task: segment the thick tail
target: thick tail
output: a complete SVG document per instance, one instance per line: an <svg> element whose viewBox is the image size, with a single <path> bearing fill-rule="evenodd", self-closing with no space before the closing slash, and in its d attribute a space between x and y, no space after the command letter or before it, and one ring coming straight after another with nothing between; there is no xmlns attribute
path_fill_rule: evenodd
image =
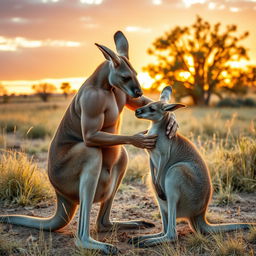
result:
<svg viewBox="0 0 256 256"><path fill-rule="evenodd" d="M7 223L24 226L38 229L48 231L54 231L59 229L67 225L71 220L75 213L77 206L78 205L74 203L70 201L69 201L62 196L58 194L57 195L57 208L55 213L52 217L46 218L35 217L22 215L0 215L0 223Z"/></svg>
<svg viewBox="0 0 256 256"><path fill-rule="evenodd" d="M249 229L253 226L255 226L256 228L256 223L250 223L252 224L246 223L237 223L231 224L233 223L227 224L211 224L205 219L205 215L203 214L196 217L190 218L190 224L193 229L198 232L206 234L209 233L215 233L233 231L238 230L242 230Z"/></svg>

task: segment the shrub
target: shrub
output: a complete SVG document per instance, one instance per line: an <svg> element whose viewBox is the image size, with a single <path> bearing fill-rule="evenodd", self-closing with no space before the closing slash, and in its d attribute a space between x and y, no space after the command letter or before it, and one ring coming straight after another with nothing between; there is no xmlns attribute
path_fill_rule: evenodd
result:
<svg viewBox="0 0 256 256"><path fill-rule="evenodd" d="M232 98L224 98L219 101L216 106L219 107L239 107L243 106L248 107L255 107L256 105L256 101L254 99L250 98L241 99L239 98L236 99Z"/></svg>
<svg viewBox="0 0 256 256"><path fill-rule="evenodd" d="M225 98L223 99L222 99L218 102L216 106L219 107L240 107L240 105L238 101L232 98Z"/></svg>
<svg viewBox="0 0 256 256"><path fill-rule="evenodd" d="M5 131L7 133L11 133L18 129L19 127L19 122L17 122L14 120L0 120L0 129Z"/></svg>
<svg viewBox="0 0 256 256"><path fill-rule="evenodd" d="M31 159L29 160L25 154L12 151L3 151L0 157L0 200L7 203L23 205L34 205L40 201L51 197L52 193L51 192L50 184L47 179L46 173L41 171L37 166Z"/></svg>
<svg viewBox="0 0 256 256"><path fill-rule="evenodd" d="M244 106L253 107L255 107L256 105L256 101L251 98L246 98L243 103Z"/></svg>
<svg viewBox="0 0 256 256"><path fill-rule="evenodd" d="M47 129L45 126L41 125L36 125L31 127L27 130L26 135L29 139L43 139L47 136L50 136L51 134Z"/></svg>

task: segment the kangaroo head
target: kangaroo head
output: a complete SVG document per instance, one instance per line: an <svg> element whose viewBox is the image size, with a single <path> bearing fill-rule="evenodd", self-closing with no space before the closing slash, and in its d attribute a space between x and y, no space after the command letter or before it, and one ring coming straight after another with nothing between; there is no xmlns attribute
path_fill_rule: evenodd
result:
<svg viewBox="0 0 256 256"><path fill-rule="evenodd" d="M155 102L152 102L140 108L136 109L135 114L137 118L140 118L150 120L154 122L157 122L161 120L168 112L169 111L173 111L179 108L185 107L185 105L177 103L173 104L169 104L168 101L169 101L171 96L172 90L170 86L166 86L162 91L160 96L160 100Z"/></svg>
<svg viewBox="0 0 256 256"><path fill-rule="evenodd" d="M114 36L114 39L118 55L117 54L105 46L97 44L96 45L101 51L108 62L109 60L109 69L108 80L110 85L118 88L130 96L136 98L142 96L142 91L139 83L137 79L137 74L132 66L129 61L128 52L129 45L127 39L121 31L117 31Z"/></svg>

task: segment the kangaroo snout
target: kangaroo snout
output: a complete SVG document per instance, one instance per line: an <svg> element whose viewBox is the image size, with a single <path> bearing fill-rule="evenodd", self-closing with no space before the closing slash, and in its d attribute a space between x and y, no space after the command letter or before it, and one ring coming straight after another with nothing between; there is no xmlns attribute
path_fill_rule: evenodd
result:
<svg viewBox="0 0 256 256"><path fill-rule="evenodd" d="M142 96L143 94L143 92L139 89L136 88L134 91L135 97L137 98Z"/></svg>
<svg viewBox="0 0 256 256"><path fill-rule="evenodd" d="M140 116L143 112L144 111L140 108L139 108L135 110L135 116L138 118L142 117Z"/></svg>

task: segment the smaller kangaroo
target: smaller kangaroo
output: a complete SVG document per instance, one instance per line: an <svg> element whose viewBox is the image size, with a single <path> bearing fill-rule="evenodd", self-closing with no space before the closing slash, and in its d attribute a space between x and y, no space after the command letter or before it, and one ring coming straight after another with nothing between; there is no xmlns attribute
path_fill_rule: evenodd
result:
<svg viewBox="0 0 256 256"><path fill-rule="evenodd" d="M150 166L153 186L158 201L162 219L163 227L163 232L157 234L135 237L129 240L129 243L133 244L137 247L148 247L157 245L164 242L172 242L177 239L176 226L176 218L183 218L187 219L192 229L197 232L208 233L213 232L230 231L240 229L247 229L256 224L241 224L243 223L213 225L208 223L205 217L208 205L211 199L212 193L212 187L209 172L206 163L194 145L186 138L179 134L173 137L171 140L167 139L165 129L169 111L173 111L186 105L180 104L168 104L172 91L171 87L167 86L163 90L160 97L160 101L150 103L145 106L138 108L135 113L136 117L153 121L147 134L158 134L158 138L154 149L148 151L150 158Z"/></svg>

